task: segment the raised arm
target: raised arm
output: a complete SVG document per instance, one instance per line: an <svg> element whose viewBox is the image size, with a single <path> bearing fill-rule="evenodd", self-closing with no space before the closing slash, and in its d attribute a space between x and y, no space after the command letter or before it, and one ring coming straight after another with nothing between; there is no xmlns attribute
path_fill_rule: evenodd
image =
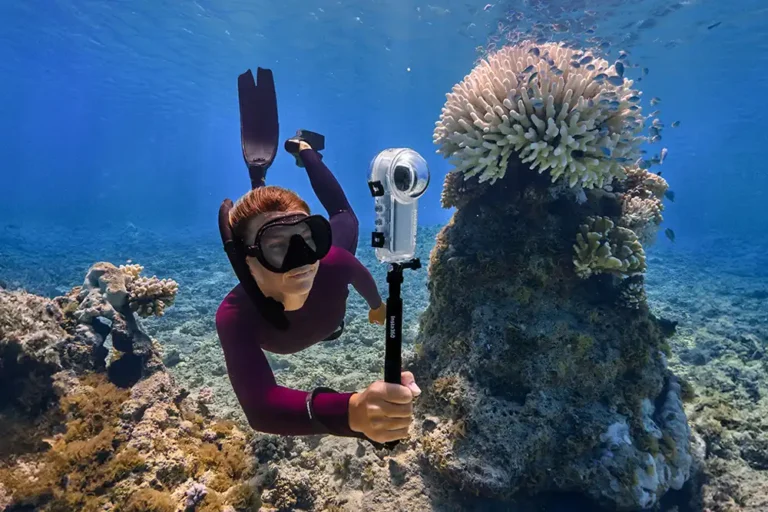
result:
<svg viewBox="0 0 768 512"><path fill-rule="evenodd" d="M272 371L265 355L254 335L253 321L240 319L236 310L223 304L216 313L216 325L232 386L252 428L261 432L284 435L305 435L326 433L341 436L359 437L360 433L350 430L348 416L350 393L320 393L313 399L313 407L319 423L311 420L307 411L306 400L309 393L277 385Z"/></svg>
<svg viewBox="0 0 768 512"><path fill-rule="evenodd" d="M353 255L346 251L342 250L338 252L341 262L347 271L351 283L358 292L366 301L371 309L378 309L382 304L382 299L375 281L368 269Z"/></svg>

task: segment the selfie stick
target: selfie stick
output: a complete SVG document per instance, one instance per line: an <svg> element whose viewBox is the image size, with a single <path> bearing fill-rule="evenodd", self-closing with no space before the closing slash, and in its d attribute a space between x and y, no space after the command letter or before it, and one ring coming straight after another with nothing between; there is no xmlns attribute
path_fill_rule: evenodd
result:
<svg viewBox="0 0 768 512"><path fill-rule="evenodd" d="M404 269L421 269L420 259L414 257L415 253L417 222L417 200L424 192L429 182L429 171L425 160L412 149L397 148L383 151L372 160L368 184L372 195L375 199L375 230L372 234L372 245L376 250L377 259L390 265L387 275L389 294L386 303L387 312L384 375L385 383L401 384L402 356L402 319L403 305L401 295ZM385 444L391 449L396 445L396 441Z"/></svg>

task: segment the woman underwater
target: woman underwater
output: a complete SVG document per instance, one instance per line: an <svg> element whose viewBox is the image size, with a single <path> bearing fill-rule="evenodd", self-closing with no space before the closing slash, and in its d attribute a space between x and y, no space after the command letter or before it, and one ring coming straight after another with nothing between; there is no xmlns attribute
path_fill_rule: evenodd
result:
<svg viewBox="0 0 768 512"><path fill-rule="evenodd" d="M324 149L321 135L300 131L285 143L286 150L294 156L299 167L305 167L312 187L330 219L311 214L308 206L296 193L280 187L265 185L266 172L275 157L278 141L278 123L276 99L271 71L259 68L257 72L258 86L249 70L238 78L243 154L250 173L252 189L235 203L225 199L219 213L219 225L225 249L240 282L223 300L216 313L216 325L232 386L252 428L262 432L286 435L331 434L340 436L363 437L382 443L407 437L412 417L412 399L421 393L410 372L401 372L401 385L377 381L359 393L339 393L325 387L308 392L278 386L263 350L281 354L294 353L322 341L339 338L343 329L348 287L351 283L370 305L369 321L383 325L386 311L375 282L370 273L355 257L358 238L358 221L343 191L317 151Z"/></svg>

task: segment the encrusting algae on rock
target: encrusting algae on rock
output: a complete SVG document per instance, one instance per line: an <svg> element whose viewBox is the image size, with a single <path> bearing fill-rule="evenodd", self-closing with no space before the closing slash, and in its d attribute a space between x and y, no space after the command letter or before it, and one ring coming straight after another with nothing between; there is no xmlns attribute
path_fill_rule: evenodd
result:
<svg viewBox="0 0 768 512"><path fill-rule="evenodd" d="M0 382L20 392L16 399L0 403L0 505L9 510L72 511L96 512L105 510L146 512L209 511L258 511L260 504L256 461L251 451L249 437L234 423L202 416L163 367L153 339L143 347L141 362L153 366L151 371L141 367L135 382L110 383L111 374L104 368L103 339L94 325L107 316L112 322L112 336L128 335L128 342L146 337L136 319L125 318L142 308L123 309L130 297L111 265L102 263L92 267L85 288L74 290L72 294L51 300L21 292L0 290ZM121 323L131 328L115 333ZM103 280L110 272L115 279ZM70 306L78 296L77 307Z"/></svg>
<svg viewBox="0 0 768 512"><path fill-rule="evenodd" d="M457 167L446 176L442 205L458 207L450 223L441 231L429 262L430 304L422 319L419 357L413 370L428 393L419 400L418 413L437 418L418 434L425 458L436 473L462 489L502 501L561 491L580 493L611 510L635 510L656 505L667 491L681 489L690 476L689 432L676 377L666 368L666 336L646 305L643 281L646 264L643 243L650 243L660 222L658 203L667 187L663 179L631 164L641 156L643 118L631 80L607 80L614 68L598 56L553 43L541 45L525 42L496 52L483 61L450 93L435 129L435 142ZM592 57L592 71L567 65L574 55Z"/></svg>

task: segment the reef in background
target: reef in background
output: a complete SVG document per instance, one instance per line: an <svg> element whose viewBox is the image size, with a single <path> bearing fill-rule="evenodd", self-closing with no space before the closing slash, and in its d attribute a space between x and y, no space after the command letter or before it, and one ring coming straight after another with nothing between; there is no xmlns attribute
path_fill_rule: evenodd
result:
<svg viewBox="0 0 768 512"><path fill-rule="evenodd" d="M0 407L0 510L80 511L91 512L104 510L173 512L187 510L210 511L259 510L260 489L271 476L258 472L247 435L232 422L216 421L206 415L205 404L189 400L187 392L178 387L162 365L158 344L143 332L133 312L159 314L174 298L177 289L173 281L139 278L140 267L120 268L104 262L90 268L83 287L74 288L68 295L51 300L23 292L0 290L0 385L3 391ZM106 344L115 348L108 362ZM130 364L118 364L127 358L133 359Z"/></svg>

